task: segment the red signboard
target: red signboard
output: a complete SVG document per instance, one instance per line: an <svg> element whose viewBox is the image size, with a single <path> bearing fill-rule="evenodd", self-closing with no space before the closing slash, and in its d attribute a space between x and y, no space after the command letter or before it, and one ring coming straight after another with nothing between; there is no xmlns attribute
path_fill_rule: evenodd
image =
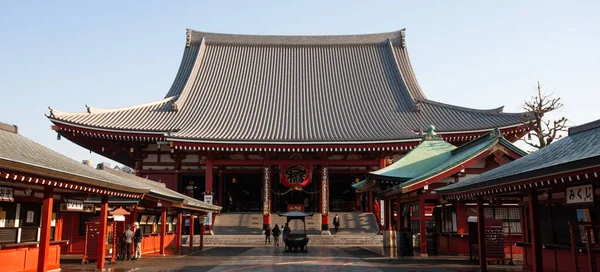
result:
<svg viewBox="0 0 600 272"><path fill-rule="evenodd" d="M307 185L311 182L312 172L312 165L281 165L280 176L280 180L283 185L289 187L303 187Z"/></svg>

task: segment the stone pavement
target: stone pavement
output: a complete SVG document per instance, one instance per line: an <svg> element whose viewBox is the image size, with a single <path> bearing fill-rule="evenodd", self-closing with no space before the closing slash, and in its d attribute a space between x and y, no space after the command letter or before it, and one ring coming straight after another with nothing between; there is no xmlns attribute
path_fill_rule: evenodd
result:
<svg viewBox="0 0 600 272"><path fill-rule="evenodd" d="M106 264L107 271L121 272L136 271L142 272L199 271L310 271L430 271L450 271L459 272L478 271L477 263L466 261L467 257L455 257L451 256L424 258L393 258L382 255L382 250L377 248L351 247L326 247L309 247L309 253L285 253L271 247L214 247L205 249L186 256L146 257L136 261L120 261L115 264ZM95 271L95 263L82 265L75 259L63 259L62 264L62 271L76 272L81 271ZM520 265L511 266L507 265L501 266L490 266L490 271L520 271Z"/></svg>

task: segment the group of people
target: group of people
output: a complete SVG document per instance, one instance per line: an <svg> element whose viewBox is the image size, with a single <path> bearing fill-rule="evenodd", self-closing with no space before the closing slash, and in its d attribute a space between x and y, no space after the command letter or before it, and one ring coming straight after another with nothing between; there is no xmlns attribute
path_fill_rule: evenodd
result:
<svg viewBox="0 0 600 272"><path fill-rule="evenodd" d="M123 260L137 260L141 258L141 244L143 236L138 222L134 222L134 231L131 227L131 223L126 225L126 229L123 235L123 257L122 255ZM133 257L131 253L132 243L135 245Z"/></svg>
<svg viewBox="0 0 600 272"><path fill-rule="evenodd" d="M279 241L279 237L282 233L283 235L284 244L287 236L291 231L287 223L280 229L277 223L273 229L271 229L268 225L264 231L265 237L265 246L270 245L271 243L271 238L270 240L271 235L273 236L274 244L275 247L280 247Z"/></svg>

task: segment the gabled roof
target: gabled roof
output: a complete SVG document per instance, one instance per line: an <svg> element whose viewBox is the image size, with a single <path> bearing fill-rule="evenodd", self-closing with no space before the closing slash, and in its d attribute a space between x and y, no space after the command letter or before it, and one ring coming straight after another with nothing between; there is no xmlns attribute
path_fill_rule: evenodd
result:
<svg viewBox="0 0 600 272"><path fill-rule="evenodd" d="M569 136L559 140L533 153L489 171L477 176L466 179L458 183L453 184L434 190L438 193L443 195L464 193L470 191L499 186L507 186L514 183L532 178L597 166L600 166L600 119L599 120L575 127L569 129Z"/></svg>
<svg viewBox="0 0 600 272"><path fill-rule="evenodd" d="M16 129L12 130L0 128L0 167L6 169L23 172L34 175L40 175L51 176L55 178L61 177L82 184L107 188L124 192L137 193L143 194L149 191L142 186L135 184L131 184L110 174L82 164L16 133ZM4 128L8 128L11 126L1 123L0 126Z"/></svg>
<svg viewBox="0 0 600 272"><path fill-rule="evenodd" d="M522 156L527 154L503 138L498 129L486 134L457 148L443 141L433 131L433 126L430 126L429 131L425 137L423 142L404 157L393 164L380 170L370 173L365 181L353 185L354 188L359 189L363 187L374 186L367 181L373 180L397 180L402 181L399 185L393 186L382 191L380 195L387 196L394 194L406 193L417 189L436 181L442 176L446 176L451 175L465 168L467 163L473 163L475 158L482 154L486 154L495 145L500 144ZM373 174L377 172L382 173L387 173L387 175ZM406 157L407 161L403 161Z"/></svg>
<svg viewBox="0 0 600 272"><path fill-rule="evenodd" d="M403 157L387 167L371 172L367 175L367 179L406 181L414 178L427 170L432 168L432 166L438 165L448 159L451 155L451 151L457 147L445 141L440 137L433 137L429 138L425 137L425 140ZM428 134L433 135L433 128L431 125Z"/></svg>
<svg viewBox="0 0 600 272"><path fill-rule="evenodd" d="M163 184L109 168L96 169L73 160L18 134L15 126L0 123L0 169L7 169L37 175L44 175L92 186L113 190L150 195L160 199L170 200L182 204L183 208L196 209L207 211L220 211L221 207L207 204L169 189Z"/></svg>
<svg viewBox="0 0 600 272"><path fill-rule="evenodd" d="M219 143L238 143L281 144L374 143L419 140L415 132L429 124L437 124L440 132L489 130L495 127L517 127L524 121L521 113L502 113L502 109L478 110L450 105L428 100L417 82L407 52L404 30L379 34L328 36L268 36L217 34L188 30L186 45L180 67L173 84L164 99L141 105L117 109L99 109L91 107L84 113L67 113L52 109L48 118L55 123L99 130L106 130L127 133L160 133L173 140Z"/></svg>
<svg viewBox="0 0 600 272"><path fill-rule="evenodd" d="M220 211L223 207L208 204L199 200L190 197L177 192L170 189L166 188L166 184L154 181L116 170L107 167L102 169L111 174L127 180L131 183L135 183L149 190L148 195L161 199L175 202L181 204L186 208L199 209L206 211Z"/></svg>

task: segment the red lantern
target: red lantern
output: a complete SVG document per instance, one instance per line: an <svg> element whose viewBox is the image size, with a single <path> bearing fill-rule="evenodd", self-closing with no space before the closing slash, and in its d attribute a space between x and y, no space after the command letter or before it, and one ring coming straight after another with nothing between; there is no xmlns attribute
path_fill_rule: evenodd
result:
<svg viewBox="0 0 600 272"><path fill-rule="evenodd" d="M304 187L308 185L311 181L312 173L312 165L281 165L280 180L283 185L287 187Z"/></svg>

